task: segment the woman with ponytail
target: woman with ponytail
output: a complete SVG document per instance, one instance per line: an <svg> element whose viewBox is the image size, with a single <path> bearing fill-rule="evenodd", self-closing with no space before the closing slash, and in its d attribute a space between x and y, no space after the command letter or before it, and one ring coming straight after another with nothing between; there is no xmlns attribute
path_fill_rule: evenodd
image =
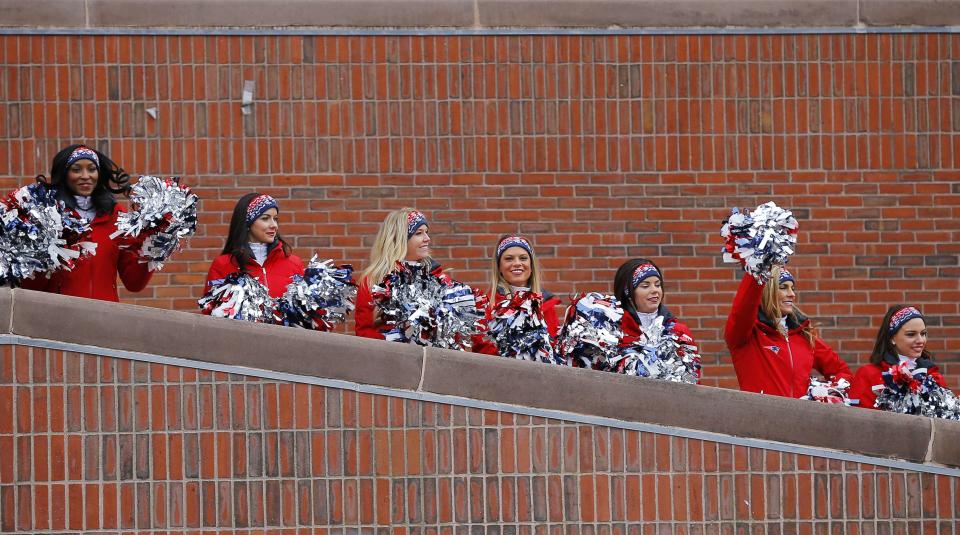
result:
<svg viewBox="0 0 960 535"><path fill-rule="evenodd" d="M811 322L796 306L796 280L791 272L780 266L774 266L767 283L761 286L751 274L745 274L738 289L725 327L724 334L741 390L780 396L798 398L807 394L811 372L814 368L830 381L841 379L852 380L848 365L817 335Z"/></svg>

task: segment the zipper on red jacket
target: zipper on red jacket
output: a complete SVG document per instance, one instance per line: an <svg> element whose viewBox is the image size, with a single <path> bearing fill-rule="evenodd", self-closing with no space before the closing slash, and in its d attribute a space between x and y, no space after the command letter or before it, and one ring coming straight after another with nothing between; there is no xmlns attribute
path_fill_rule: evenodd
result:
<svg viewBox="0 0 960 535"><path fill-rule="evenodd" d="M792 350L789 339L789 331L785 336L784 334L785 339L791 366L790 392L793 397L798 397L793 390L793 377L795 374L794 358L793 360Z"/></svg>

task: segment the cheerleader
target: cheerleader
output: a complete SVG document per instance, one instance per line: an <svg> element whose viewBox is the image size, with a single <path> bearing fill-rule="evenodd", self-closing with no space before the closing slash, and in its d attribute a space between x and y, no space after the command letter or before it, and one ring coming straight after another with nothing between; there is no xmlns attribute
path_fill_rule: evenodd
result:
<svg viewBox="0 0 960 535"><path fill-rule="evenodd" d="M282 296L294 275L304 275L304 266L302 260L291 252L291 248L279 235L279 205L272 196L250 193L240 198L233 211L226 243L220 255L213 260L207 276L204 293L208 292L216 282L233 273L240 272L255 278L268 289L270 297L277 298Z"/></svg>
<svg viewBox="0 0 960 535"><path fill-rule="evenodd" d="M556 337L559 330L559 323L555 307L560 304L560 300L548 291L542 289L539 263L530 243L526 238L514 235L506 235L501 237L497 244L491 270L491 283L489 293L490 298L487 313L487 323L491 318L492 311L500 301L511 298L516 292L527 291L541 294L543 299L541 308L550 338ZM493 355L498 353L496 345L488 339L479 335L474 338L473 351Z"/></svg>
<svg viewBox="0 0 960 535"><path fill-rule="evenodd" d="M72 270L59 270L48 279L41 276L23 282L23 288L115 302L119 301L117 282L118 276L126 289L137 293L146 287L152 276L147 263L141 262L136 247L121 248L119 241L110 237L117 229L117 216L124 211L114 198L114 194L125 190L129 176L103 153L82 145L70 145L59 152L52 160L50 184L56 187L58 199L89 221L91 229L89 240L96 244L95 255L81 259Z"/></svg>
<svg viewBox="0 0 960 535"><path fill-rule="evenodd" d="M923 315L917 308L905 305L894 305L888 309L881 323L870 358L870 363L859 368L852 382L849 397L858 400L860 407L874 409L877 395L873 390L873 386L884 385L882 373L899 364L907 363L908 369L925 368L929 376L941 386L946 387L946 382L933 361L932 356L926 349L927 331Z"/></svg>
<svg viewBox="0 0 960 535"><path fill-rule="evenodd" d="M615 296L620 303L624 313L621 319L621 328L623 335L619 346L626 347L645 336L644 332L659 318L662 318L662 327L670 330L682 344L696 349L696 343L688 326L674 317L663 303L664 294L662 270L652 261L642 257L625 261L617 270L614 281ZM698 383L700 378L699 358L694 371Z"/></svg>
<svg viewBox="0 0 960 535"><path fill-rule="evenodd" d="M811 370L816 368L827 380L852 379L849 368L833 349L817 336L810 321L795 305L796 292L794 276L785 268L774 266L769 277L770 281L776 280L778 284L759 285L751 274L745 274L739 286L725 326L724 334L741 390L780 396L799 398L807 393Z"/></svg>
<svg viewBox="0 0 960 535"><path fill-rule="evenodd" d="M429 224L424 214L412 208L403 208L388 213L379 229L371 250L369 266L362 272L358 286L355 313L355 333L359 336L378 339L386 339L382 331L387 326L380 318L372 299L371 288L379 283L396 268L397 262L405 262L417 265L429 265L433 275L442 275L442 267L430 257L430 245Z"/></svg>

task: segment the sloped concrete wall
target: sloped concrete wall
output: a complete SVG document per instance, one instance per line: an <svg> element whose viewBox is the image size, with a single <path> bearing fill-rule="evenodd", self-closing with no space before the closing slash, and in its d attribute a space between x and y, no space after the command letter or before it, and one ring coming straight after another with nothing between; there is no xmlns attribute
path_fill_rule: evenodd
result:
<svg viewBox="0 0 960 535"><path fill-rule="evenodd" d="M655 532L720 533L734 529L779 533L835 531L954 533L958 499L960 424L700 387L688 387L607 374L262 325L15 290L1 291L0 426L0 455L0 529L6 532L217 530L244 533L300 528L321 532L466 533L626 533Z"/></svg>

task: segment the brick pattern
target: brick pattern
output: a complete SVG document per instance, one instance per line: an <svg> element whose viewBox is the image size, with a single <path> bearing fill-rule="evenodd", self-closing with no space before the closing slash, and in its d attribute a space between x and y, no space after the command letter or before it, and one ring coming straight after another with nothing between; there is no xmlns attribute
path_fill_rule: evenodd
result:
<svg viewBox="0 0 960 535"><path fill-rule="evenodd" d="M4 345L0 364L0 450L13 453L0 456L0 532L29 533L73 531L142 532L303 533L410 533L733 533L957 533L958 478L487 410L469 408L39 348Z"/></svg>
<svg viewBox="0 0 960 535"><path fill-rule="evenodd" d="M185 175L204 199L199 235L139 296L124 295L126 302L193 311L209 262L222 246L230 210L240 194L256 188L280 199L284 232L302 257L314 252L362 266L378 224L387 210L413 204L431 216L438 258L466 283L485 284L490 252L499 233L529 234L545 263L547 288L561 295L584 290L607 290L622 259L642 255L657 258L667 274L667 301L702 342L707 384L736 386L720 332L735 286L735 269L718 261L718 226L730 206L753 206L772 198L795 211L803 227L795 263L804 309L823 324L823 335L851 364L865 361L882 312L893 302L914 302L931 316L931 344L954 387L960 386L960 353L946 341L960 337L960 248L960 34L875 34L871 35L470 36L0 36L0 185L10 188L45 170L57 148L76 140L97 144L133 172ZM256 82L253 114L242 115L240 101L244 79Z"/></svg>

